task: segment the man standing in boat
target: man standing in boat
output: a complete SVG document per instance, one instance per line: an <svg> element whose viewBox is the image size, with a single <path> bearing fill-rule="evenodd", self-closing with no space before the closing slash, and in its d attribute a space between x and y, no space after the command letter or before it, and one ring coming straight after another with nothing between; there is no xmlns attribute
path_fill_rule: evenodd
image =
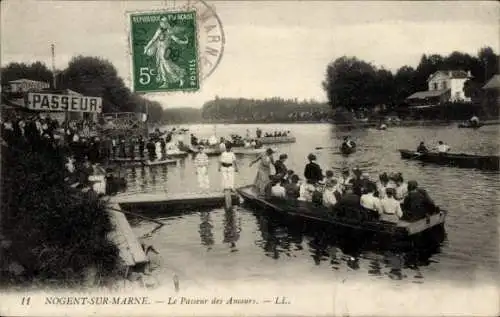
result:
<svg viewBox="0 0 500 317"><path fill-rule="evenodd" d="M196 155L194 165L195 163L196 168L196 172L198 180L199 185L202 190L203 191L207 191L210 187L209 179L208 174L208 163L209 163L207 154L204 151L204 147L199 145L198 149L198 153Z"/></svg>
<svg viewBox="0 0 500 317"><path fill-rule="evenodd" d="M225 151L221 153L219 161L219 172L221 172L222 180L222 187L224 191L225 197L225 204L226 208L230 208L232 201L231 193L234 189L234 173L238 172L238 168L235 155L231 150L231 145L228 143L225 148Z"/></svg>

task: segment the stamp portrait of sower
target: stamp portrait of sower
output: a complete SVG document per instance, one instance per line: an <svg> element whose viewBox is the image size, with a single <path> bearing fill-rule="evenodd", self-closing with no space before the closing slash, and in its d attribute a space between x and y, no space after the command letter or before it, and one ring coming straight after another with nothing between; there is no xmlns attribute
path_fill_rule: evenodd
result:
<svg viewBox="0 0 500 317"><path fill-rule="evenodd" d="M160 13L139 14L131 16L131 32L134 90L138 92L146 92L195 90L199 89L198 60L196 25L196 12L158 12Z"/></svg>

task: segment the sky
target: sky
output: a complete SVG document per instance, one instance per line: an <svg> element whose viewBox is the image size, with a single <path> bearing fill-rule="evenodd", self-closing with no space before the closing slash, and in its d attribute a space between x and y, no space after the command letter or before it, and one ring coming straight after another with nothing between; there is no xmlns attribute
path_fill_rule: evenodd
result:
<svg viewBox="0 0 500 317"><path fill-rule="evenodd" d="M161 102L163 107L201 107L203 103L215 97L262 98L277 96L285 98L312 99L326 102L326 95L321 86L328 63L343 55L354 56L394 71L404 65L416 66L422 54L436 53L446 55L456 50L474 54L483 46L490 46L499 53L499 30L500 6L496 2L438 1L411 2L407 1L378 2L374 1L213 1L206 0L216 11L222 23L226 39L222 59L212 75L202 82L200 90L196 92L161 93L145 94L147 98ZM1 4L1 63L42 61L51 66L50 44L55 43L56 69L64 69L72 57L78 55L98 56L109 60L114 64L127 86L131 88L126 11L170 8L182 5L181 0L153 1L75 1L3 0Z"/></svg>

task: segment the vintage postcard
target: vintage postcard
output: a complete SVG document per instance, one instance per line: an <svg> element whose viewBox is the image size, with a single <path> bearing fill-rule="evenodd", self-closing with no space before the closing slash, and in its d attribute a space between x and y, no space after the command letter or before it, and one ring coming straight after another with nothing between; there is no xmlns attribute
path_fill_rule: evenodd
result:
<svg viewBox="0 0 500 317"><path fill-rule="evenodd" d="M499 316L500 107L499 32L500 5L493 1L327 1L97 0L93 1L5 0L0 2L1 132L0 177L0 316Z"/></svg>

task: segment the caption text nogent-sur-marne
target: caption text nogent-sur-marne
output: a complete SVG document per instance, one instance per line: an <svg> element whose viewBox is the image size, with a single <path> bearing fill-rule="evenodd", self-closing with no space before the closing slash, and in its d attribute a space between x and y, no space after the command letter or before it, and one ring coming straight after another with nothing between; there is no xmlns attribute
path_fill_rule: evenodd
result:
<svg viewBox="0 0 500 317"><path fill-rule="evenodd" d="M45 297L45 305L147 305L155 303L165 303L169 305L185 305L238 304L291 304L287 298L283 296L274 297L262 300L257 300L253 298L245 297L220 297L204 298L182 297L168 297L168 300L164 301L154 301L147 297L133 297L115 296L111 297L105 296L64 296L60 297L56 296Z"/></svg>

